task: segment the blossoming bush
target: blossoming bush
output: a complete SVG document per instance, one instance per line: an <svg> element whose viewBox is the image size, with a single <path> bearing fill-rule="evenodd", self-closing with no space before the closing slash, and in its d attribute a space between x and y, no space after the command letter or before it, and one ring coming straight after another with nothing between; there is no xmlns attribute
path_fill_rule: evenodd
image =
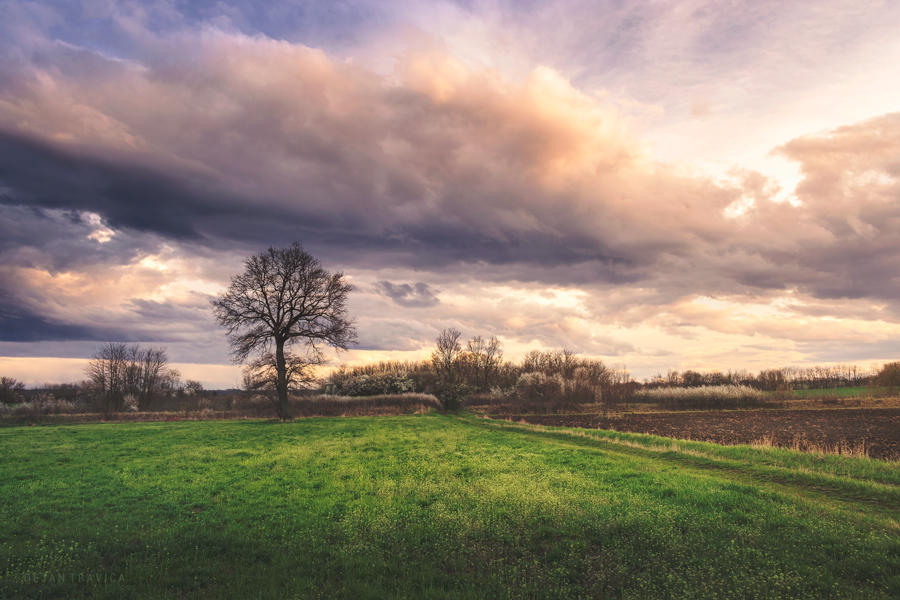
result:
<svg viewBox="0 0 900 600"><path fill-rule="evenodd" d="M372 375L362 375L348 379L341 387L341 394L348 396L369 396L416 393L416 382L408 376L407 372L389 372Z"/></svg>
<svg viewBox="0 0 900 600"><path fill-rule="evenodd" d="M688 388L674 387L665 387L643 390L636 394L636 400L657 403L674 410L697 408L741 408L761 405L770 399L767 393L747 386L739 385L721 385L719 386L705 386Z"/></svg>
<svg viewBox="0 0 900 600"><path fill-rule="evenodd" d="M131 394L129 394L124 397L123 404L123 409L128 412L139 412L138 398Z"/></svg>

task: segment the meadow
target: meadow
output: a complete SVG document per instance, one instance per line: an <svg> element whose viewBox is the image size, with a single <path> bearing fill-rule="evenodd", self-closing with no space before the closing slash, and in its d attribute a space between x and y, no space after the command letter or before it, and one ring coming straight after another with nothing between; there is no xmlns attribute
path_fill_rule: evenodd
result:
<svg viewBox="0 0 900 600"><path fill-rule="evenodd" d="M852 398L881 397L896 396L896 390L887 387L877 386L856 386L854 387L844 387L824 389L798 389L791 392L792 396L800 398Z"/></svg>
<svg viewBox="0 0 900 600"><path fill-rule="evenodd" d="M678 441L646 435L530 426L460 413L368 418L309 418L284 424L263 420L38 425L0 428L0 598L900 598L900 471L896 463L843 456L820 456L781 449Z"/></svg>

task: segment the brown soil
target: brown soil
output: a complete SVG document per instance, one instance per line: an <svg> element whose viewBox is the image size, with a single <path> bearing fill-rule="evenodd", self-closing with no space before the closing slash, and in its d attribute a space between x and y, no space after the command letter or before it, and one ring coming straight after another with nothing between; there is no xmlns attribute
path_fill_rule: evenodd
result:
<svg viewBox="0 0 900 600"><path fill-rule="evenodd" d="M900 408L844 408L840 409L726 411L627 414L610 418L594 415L505 415L501 418L543 425L603 429L625 432L644 433L673 438L713 442L726 445L747 444L767 440L770 445L805 449L841 447L855 449L865 448L868 455L873 458L900 460Z"/></svg>

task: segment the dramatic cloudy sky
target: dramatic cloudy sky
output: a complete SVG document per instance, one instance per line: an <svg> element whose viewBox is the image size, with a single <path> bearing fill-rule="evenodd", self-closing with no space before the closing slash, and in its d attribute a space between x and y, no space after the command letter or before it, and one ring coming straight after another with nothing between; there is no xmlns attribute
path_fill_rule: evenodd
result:
<svg viewBox="0 0 900 600"><path fill-rule="evenodd" d="M214 387L230 387L239 379L208 306L249 254L298 240L329 269L342 270L356 287L349 306L358 323L360 345L342 360L420 357L443 326L501 339L510 358L532 348L564 347L626 366L639 378L670 368L748 368L838 362L871 363L900 359L900 2L875 0L489 1L308 2L63 0L39 2L0 0L0 373L30 382L79 380L84 359L103 341L130 341L165 346L183 373Z"/></svg>

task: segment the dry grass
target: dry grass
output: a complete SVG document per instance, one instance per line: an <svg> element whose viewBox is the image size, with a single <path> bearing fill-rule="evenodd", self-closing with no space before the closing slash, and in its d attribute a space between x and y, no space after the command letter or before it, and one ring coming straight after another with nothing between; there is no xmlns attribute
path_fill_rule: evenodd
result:
<svg viewBox="0 0 900 600"><path fill-rule="evenodd" d="M587 438L609 443L658 452L675 452L703 458L714 458L711 454L685 446L694 440L689 437L674 439L667 443L638 442L622 438L606 436L594 430L563 429L530 423L524 419L516 419L512 417L499 417L493 418L485 415L481 417L488 421L501 421L516 427L521 427L527 430ZM763 436L747 445L754 449L775 449L782 448L819 456L831 455L858 458L871 459L864 439L854 444L843 440L833 443L819 442L807 439L802 436L795 436L790 443L781 444L772 436ZM616 433L615 429L607 430Z"/></svg>
<svg viewBox="0 0 900 600"><path fill-rule="evenodd" d="M660 404L672 410L706 408L735 408L760 407L772 401L772 397L767 393L747 386L737 385L720 385L716 386L704 386L688 388L670 388L666 387L643 390L637 393L634 399Z"/></svg>
<svg viewBox="0 0 900 600"><path fill-rule="evenodd" d="M473 394L462 403L464 408L478 414L507 415L583 414L600 414L611 416L620 412L625 405L592 401L588 402L579 401L577 396L573 398L560 395L532 399L520 398L514 395L494 394Z"/></svg>
<svg viewBox="0 0 900 600"><path fill-rule="evenodd" d="M442 410L440 403L436 397L430 394L409 393L403 394L382 395L361 397L350 397L322 395L292 400L291 405L292 414L296 417L315 417L338 416L344 417L357 416L394 416L412 414L419 414Z"/></svg>
<svg viewBox="0 0 900 600"><path fill-rule="evenodd" d="M789 443L778 443L774 436L768 435L751 442L750 446L756 448L786 448L805 453L816 454L823 456L827 454L838 455L860 458L869 458L869 453L864 438L855 443L849 443L843 439L833 443L810 440L801 435L794 436Z"/></svg>
<svg viewBox="0 0 900 600"><path fill-rule="evenodd" d="M250 397L236 397L202 398L190 403L180 402L183 408L165 407L170 410L128 411L109 413L66 411L37 411L32 404L21 405L6 412L7 422L16 423L42 421L85 422L112 421L133 422L218 420L276 418L275 406L264 396ZM348 397L325 395L290 398L290 412L294 418L325 417L393 416L428 413L442 410L439 402L434 396L426 394L399 394L362 397Z"/></svg>

